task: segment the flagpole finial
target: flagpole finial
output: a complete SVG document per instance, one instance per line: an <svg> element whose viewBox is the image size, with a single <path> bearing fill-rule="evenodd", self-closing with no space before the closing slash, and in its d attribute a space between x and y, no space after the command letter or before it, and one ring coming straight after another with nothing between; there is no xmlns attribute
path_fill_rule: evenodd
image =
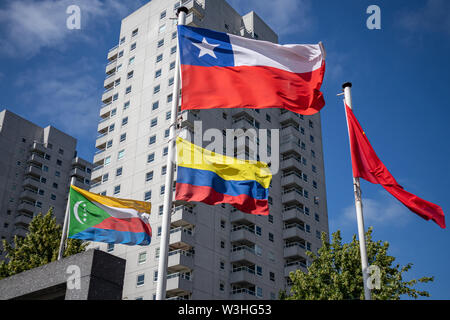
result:
<svg viewBox="0 0 450 320"><path fill-rule="evenodd" d="M345 87L350 87L351 88L352 87L352 83L350 82L345 82L342 86L343 89L347 88Z"/></svg>
<svg viewBox="0 0 450 320"><path fill-rule="evenodd" d="M189 11L188 8L187 8L183 6L181 8L180 6L177 10L177 17L181 11L182 12L183 12L187 15Z"/></svg>

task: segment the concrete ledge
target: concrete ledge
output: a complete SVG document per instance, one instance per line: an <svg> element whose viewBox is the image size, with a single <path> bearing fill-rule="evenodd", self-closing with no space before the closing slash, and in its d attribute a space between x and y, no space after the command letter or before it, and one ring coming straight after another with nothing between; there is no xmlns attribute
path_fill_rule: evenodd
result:
<svg viewBox="0 0 450 320"><path fill-rule="evenodd" d="M19 274L0 280L0 300L8 300L12 299L21 300L52 300L56 299L75 300L121 300L126 261L120 258L99 250L90 249L85 252L77 254ZM79 267L79 289L71 289L66 285L69 277L73 278L75 274L72 268Z"/></svg>

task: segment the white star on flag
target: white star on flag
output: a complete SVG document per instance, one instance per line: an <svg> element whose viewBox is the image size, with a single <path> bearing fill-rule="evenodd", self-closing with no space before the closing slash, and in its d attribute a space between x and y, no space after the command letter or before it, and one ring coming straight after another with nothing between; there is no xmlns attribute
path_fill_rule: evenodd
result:
<svg viewBox="0 0 450 320"><path fill-rule="evenodd" d="M202 43L193 43L193 45L200 49L199 58L207 54L208 55L212 56L213 58L217 59L217 58L213 50L221 44L209 44L206 39L207 38L203 37Z"/></svg>

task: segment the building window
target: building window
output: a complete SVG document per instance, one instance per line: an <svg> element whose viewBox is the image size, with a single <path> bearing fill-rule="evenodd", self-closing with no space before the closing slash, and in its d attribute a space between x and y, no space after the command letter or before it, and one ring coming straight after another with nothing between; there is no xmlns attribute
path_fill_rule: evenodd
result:
<svg viewBox="0 0 450 320"><path fill-rule="evenodd" d="M170 120L171 118L171 111L167 111L169 112L166 112L166 120Z"/></svg>
<svg viewBox="0 0 450 320"><path fill-rule="evenodd" d="M117 168L116 171L116 176L121 176L122 174L123 168L121 167L119 168Z"/></svg>
<svg viewBox="0 0 450 320"><path fill-rule="evenodd" d="M164 24L160 26L159 29L159 33L160 33L164 32L166 28L166 24Z"/></svg>
<svg viewBox="0 0 450 320"><path fill-rule="evenodd" d="M59 166L63 165L62 164L62 160L57 159L56 164Z"/></svg>
<svg viewBox="0 0 450 320"><path fill-rule="evenodd" d="M156 282L158 281L158 271L154 271L153 281ZM159 255L159 250L157 250L158 252L158 257Z"/></svg>
<svg viewBox="0 0 450 320"><path fill-rule="evenodd" d="M164 39L162 39L158 41L157 46L159 48L163 46L164 44Z"/></svg>
<svg viewBox="0 0 450 320"><path fill-rule="evenodd" d="M222 282L220 282L219 285L219 290L223 292L225 289L225 284Z"/></svg>
<svg viewBox="0 0 450 320"><path fill-rule="evenodd" d="M160 13L160 19L164 19L166 16L166 10L164 10L164 11Z"/></svg>
<svg viewBox="0 0 450 320"><path fill-rule="evenodd" d="M163 156L167 156L168 152L168 147L165 147L163 150Z"/></svg>
<svg viewBox="0 0 450 320"><path fill-rule="evenodd" d="M111 148L113 144L113 140L108 140L110 141L107 141L106 147L107 149Z"/></svg>
<svg viewBox="0 0 450 320"><path fill-rule="evenodd" d="M132 87L130 86L126 88L125 94L129 94L131 91Z"/></svg>
<svg viewBox="0 0 450 320"><path fill-rule="evenodd" d="M274 235L271 233L269 233L269 241L274 242Z"/></svg>
<svg viewBox="0 0 450 320"><path fill-rule="evenodd" d="M160 85L158 85L154 87L154 92L153 90L154 94L156 94L160 92Z"/></svg>
<svg viewBox="0 0 450 320"><path fill-rule="evenodd" d="M143 286L145 281L145 274L141 274L137 276L137 280L136 285L139 286Z"/></svg>
<svg viewBox="0 0 450 320"><path fill-rule="evenodd" d="M127 77L127 79L129 79L133 78L134 73L134 69L133 71L128 72Z"/></svg>
<svg viewBox="0 0 450 320"><path fill-rule="evenodd" d="M126 117L122 119L122 126L125 126L128 122L128 117Z"/></svg>
<svg viewBox="0 0 450 320"><path fill-rule="evenodd" d="M56 200L56 195L52 194L51 195L51 200Z"/></svg>
<svg viewBox="0 0 450 320"><path fill-rule="evenodd" d="M115 128L115 124L114 123L110 125L108 130L109 132L113 132Z"/></svg>
<svg viewBox="0 0 450 320"><path fill-rule="evenodd" d="M111 156L109 156L105 158L104 163L105 166L110 164L111 160Z"/></svg>
<svg viewBox="0 0 450 320"><path fill-rule="evenodd" d="M155 74L155 78L159 78L161 76L162 72L162 70L160 69L156 71Z"/></svg>
<svg viewBox="0 0 450 320"><path fill-rule="evenodd" d="M122 49L118 54L118 58L121 58L123 56L124 52Z"/></svg>
<svg viewBox="0 0 450 320"><path fill-rule="evenodd" d="M151 198L152 193L151 191L147 191L146 193L145 191L144 197L144 201L149 201Z"/></svg>
<svg viewBox="0 0 450 320"><path fill-rule="evenodd" d="M223 249L225 249L225 242L223 241L220 242L220 247Z"/></svg>
<svg viewBox="0 0 450 320"><path fill-rule="evenodd" d="M225 229L226 225L226 221L224 220L220 220L220 225L222 229Z"/></svg>
<svg viewBox="0 0 450 320"><path fill-rule="evenodd" d="M262 231L261 227L257 226L255 226L255 234L256 234L260 236L261 236L262 232Z"/></svg>
<svg viewBox="0 0 450 320"><path fill-rule="evenodd" d="M260 266L256 266L256 274L260 276L262 276L262 267Z"/></svg>
<svg viewBox="0 0 450 320"><path fill-rule="evenodd" d="M315 174L317 171L316 166L312 165L312 170Z"/></svg>
<svg viewBox="0 0 450 320"><path fill-rule="evenodd" d="M153 171L146 173L146 180L147 182L152 180L153 179L153 175L154 175Z"/></svg>
<svg viewBox="0 0 450 320"><path fill-rule="evenodd" d="M164 195L165 191L165 185L162 185L160 188L160 195Z"/></svg>
<svg viewBox="0 0 450 320"><path fill-rule="evenodd" d="M174 39L178 38L177 37L177 32L175 31L173 32L172 33L171 38Z"/></svg>
<svg viewBox="0 0 450 320"><path fill-rule="evenodd" d="M258 298L262 298L263 296L263 291L261 287L256 287L256 295Z"/></svg>
<svg viewBox="0 0 450 320"><path fill-rule="evenodd" d="M225 262L221 260L220 263L220 269L223 270L225 269Z"/></svg>
<svg viewBox="0 0 450 320"><path fill-rule="evenodd" d="M269 223L273 223L274 219L273 215L269 214L268 217L268 219Z"/></svg>
<svg viewBox="0 0 450 320"><path fill-rule="evenodd" d="M166 129L165 132L164 137L167 138L169 137L170 133L170 129Z"/></svg>
<svg viewBox="0 0 450 320"><path fill-rule="evenodd" d="M155 118L151 120L151 127L153 127L157 126L158 118Z"/></svg>
<svg viewBox="0 0 450 320"><path fill-rule="evenodd" d="M157 231L157 236L160 237L162 232L162 227L160 226L158 226Z"/></svg>
<svg viewBox="0 0 450 320"><path fill-rule="evenodd" d="M112 252L114 249L114 243L108 243L107 246L107 252Z"/></svg>
<svg viewBox="0 0 450 320"><path fill-rule="evenodd" d="M123 36L120 40L120 44L123 44L125 42L126 38L124 37Z"/></svg>
<svg viewBox="0 0 450 320"><path fill-rule="evenodd" d="M169 70L173 70L175 67L175 61L174 61L170 63Z"/></svg>
<svg viewBox="0 0 450 320"><path fill-rule="evenodd" d="M320 221L320 217L319 214L315 213L315 219L318 223Z"/></svg>
<svg viewBox="0 0 450 320"><path fill-rule="evenodd" d="M136 42L134 42L130 47L130 51L134 50L136 47Z"/></svg>
<svg viewBox="0 0 450 320"><path fill-rule="evenodd" d="M169 103L173 101L173 94L169 94L167 97L167 103Z"/></svg>
<svg viewBox="0 0 450 320"><path fill-rule="evenodd" d="M114 195L121 193L120 192L121 187L122 186L118 185L114 187Z"/></svg>
<svg viewBox="0 0 450 320"><path fill-rule="evenodd" d="M159 101L157 101L153 103L152 106L152 110L157 110L159 107Z"/></svg>
<svg viewBox="0 0 450 320"><path fill-rule="evenodd" d="M102 176L102 181L103 183L108 181L109 178L109 174L107 173Z"/></svg>
<svg viewBox="0 0 450 320"><path fill-rule="evenodd" d="M163 166L161 169L161 176L164 176L166 174L167 170L167 166Z"/></svg>
<svg viewBox="0 0 450 320"><path fill-rule="evenodd" d="M177 47L175 46L171 48L170 53L171 54L175 54L177 50Z"/></svg>
<svg viewBox="0 0 450 320"><path fill-rule="evenodd" d="M56 183L54 183L52 184L53 188L57 189L58 188L58 184Z"/></svg>
<svg viewBox="0 0 450 320"><path fill-rule="evenodd" d="M135 29L132 33L132 37L136 36L138 33L138 29Z"/></svg>
<svg viewBox="0 0 450 320"><path fill-rule="evenodd" d="M269 278L271 281L275 281L275 273L273 272L269 272Z"/></svg>
<svg viewBox="0 0 450 320"><path fill-rule="evenodd" d="M154 161L155 154L153 153L151 154L149 154L147 160L148 163L150 163Z"/></svg>
<svg viewBox="0 0 450 320"><path fill-rule="evenodd" d="M316 190L317 188L317 182L315 181L313 181L313 186Z"/></svg>
<svg viewBox="0 0 450 320"><path fill-rule="evenodd" d="M169 78L168 82L168 86L172 86L174 83L174 77L170 77L172 78Z"/></svg>
<svg viewBox="0 0 450 320"><path fill-rule="evenodd" d="M148 253L144 251L144 252L139 253L138 258L138 264L142 264L146 262L147 254Z"/></svg>
<svg viewBox="0 0 450 320"><path fill-rule="evenodd" d="M314 142L314 136L310 135L310 140L313 144Z"/></svg>
<svg viewBox="0 0 450 320"><path fill-rule="evenodd" d="M156 61L157 63L162 61L163 59L163 54L161 54L156 57Z"/></svg>
<svg viewBox="0 0 450 320"><path fill-rule="evenodd" d="M130 65L134 63L135 57L134 56L129 59L129 63L128 64Z"/></svg>
<svg viewBox="0 0 450 320"><path fill-rule="evenodd" d="M156 135L154 135L150 137L149 140L149 145L155 144L156 142Z"/></svg>
<svg viewBox="0 0 450 320"><path fill-rule="evenodd" d="M125 153L125 152L124 148L122 151L121 149L118 153L118 158L119 160L123 158Z"/></svg>
<svg viewBox="0 0 450 320"><path fill-rule="evenodd" d="M122 134L121 134L120 138L120 142L122 142L126 140L126 133Z"/></svg>

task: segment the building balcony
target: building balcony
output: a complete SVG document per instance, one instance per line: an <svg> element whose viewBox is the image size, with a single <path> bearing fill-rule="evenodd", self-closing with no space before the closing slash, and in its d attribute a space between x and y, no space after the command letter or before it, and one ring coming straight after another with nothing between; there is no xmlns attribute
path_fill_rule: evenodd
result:
<svg viewBox="0 0 450 320"><path fill-rule="evenodd" d="M282 214L282 220L285 222L291 222L289 223L296 222L303 222L304 216L305 216L303 207L298 206L293 205L295 206L291 206L284 208Z"/></svg>
<svg viewBox="0 0 450 320"><path fill-rule="evenodd" d="M23 212L31 214L31 215L34 214L35 208L36 208L34 204L30 202L23 202L19 204L17 210L21 212Z"/></svg>
<svg viewBox="0 0 450 320"><path fill-rule="evenodd" d="M235 289L231 292L230 296L232 300L255 300L256 298L255 292L253 290L246 288L238 288L240 289Z"/></svg>
<svg viewBox="0 0 450 320"><path fill-rule="evenodd" d="M302 190L294 189L292 190L282 194L282 203L284 204L291 203L295 203L302 204L303 199L303 195L301 191Z"/></svg>
<svg viewBox="0 0 450 320"><path fill-rule="evenodd" d="M40 180L36 178L30 176L26 178L25 178L22 184L23 187L29 187L37 190L39 186L40 182Z"/></svg>
<svg viewBox="0 0 450 320"><path fill-rule="evenodd" d="M280 148L280 153L283 154L288 153L293 151L299 154L300 154L301 147L299 143L297 141L291 140L290 141L286 141L281 143Z"/></svg>
<svg viewBox="0 0 450 320"><path fill-rule="evenodd" d="M302 244L298 242L299 243L292 243L287 246L285 246L284 251L284 258L287 259L291 259L297 257L303 257L304 254L305 256L305 246Z"/></svg>
<svg viewBox="0 0 450 320"><path fill-rule="evenodd" d="M257 217L256 215L244 213L238 210L235 211L230 213L230 222L233 224L237 223L246 224L255 224L256 222Z"/></svg>
<svg viewBox="0 0 450 320"><path fill-rule="evenodd" d="M256 277L254 269L252 269L246 266L241 266L243 267L234 268L230 274L230 283L233 284L248 284L255 285L256 281Z"/></svg>
<svg viewBox="0 0 450 320"><path fill-rule="evenodd" d="M292 168L300 168L302 164L301 161L301 157L297 156L291 156L291 157L284 159L281 162L281 169L284 170Z"/></svg>
<svg viewBox="0 0 450 320"><path fill-rule="evenodd" d="M297 127L295 127L293 123L282 128L281 133L281 137L295 137L300 138L300 132L297 125Z"/></svg>
<svg viewBox="0 0 450 320"><path fill-rule="evenodd" d="M118 50L119 46L117 45L115 46L109 50L107 57L108 61L109 59L110 61L116 59L113 57L117 56L118 52Z"/></svg>
<svg viewBox="0 0 450 320"><path fill-rule="evenodd" d="M242 225L232 230L230 238L231 243L236 242L237 242L248 245L252 245L256 243L256 237L257 237L253 230L252 230L248 227L244 225Z"/></svg>
<svg viewBox="0 0 450 320"><path fill-rule="evenodd" d="M288 278L291 272L295 272L296 270L300 270L306 273L307 271L307 267L306 262L302 261L295 261L285 264L284 271L284 276Z"/></svg>
<svg viewBox="0 0 450 320"><path fill-rule="evenodd" d="M236 119L233 121L233 125L232 125L234 129L241 129L245 131L251 129L256 130L253 121L252 121L245 117L241 117L241 118Z"/></svg>
<svg viewBox="0 0 450 320"><path fill-rule="evenodd" d="M28 232L28 230L26 228L22 227L16 227L13 232L13 234L23 238L25 238Z"/></svg>
<svg viewBox="0 0 450 320"><path fill-rule="evenodd" d="M185 2L184 1L182 5L188 9L190 14L192 11L200 17L203 18L205 14L205 10L200 2L199 2L195 0L189 0Z"/></svg>
<svg viewBox="0 0 450 320"><path fill-rule="evenodd" d="M88 174L83 170L79 168L73 168L70 173L70 176L75 176L83 178L88 177Z"/></svg>
<svg viewBox="0 0 450 320"><path fill-rule="evenodd" d="M286 225L283 230L283 239L304 239L305 235L306 235L304 226L303 224L295 223L291 223L293 224Z"/></svg>
<svg viewBox="0 0 450 320"><path fill-rule="evenodd" d="M190 12L186 17L186 23L184 23L188 26L196 27L200 27L202 24L202 20L200 16L193 12Z"/></svg>
<svg viewBox="0 0 450 320"><path fill-rule="evenodd" d="M173 250L175 251L170 251L168 254L168 272L172 273L175 272L184 272L192 270L194 267L194 257L193 253L187 251L181 250Z"/></svg>
<svg viewBox="0 0 450 320"><path fill-rule="evenodd" d="M192 293L192 289L193 285L192 280L192 276L187 274L181 273L174 273L167 276L166 293L167 297L177 296L184 295L188 295Z"/></svg>
<svg viewBox="0 0 450 320"><path fill-rule="evenodd" d="M172 249L180 249L187 250L195 246L195 241L192 230L185 228L179 227L174 229L170 230L170 237L169 244Z"/></svg>
<svg viewBox="0 0 450 320"><path fill-rule="evenodd" d="M45 160L43 156L37 153L33 153L28 159L27 162L30 163L34 163L38 165L38 166L42 166L42 165L44 161Z"/></svg>
<svg viewBox="0 0 450 320"><path fill-rule="evenodd" d="M15 226L19 226L28 227L28 226L33 218L33 216L31 215L24 214L20 214L16 216L14 220L14 224Z"/></svg>
<svg viewBox="0 0 450 320"><path fill-rule="evenodd" d="M19 198L21 199L25 199L29 200L33 202L35 202L37 197L38 197L37 191L35 191L31 189L27 189L23 191L20 194Z"/></svg>
<svg viewBox="0 0 450 320"><path fill-rule="evenodd" d="M282 175L281 182L281 186L297 186L301 188L302 188L303 183L304 183L301 175L302 174L297 171L291 171Z"/></svg>
<svg viewBox="0 0 450 320"><path fill-rule="evenodd" d="M175 207L173 215L171 217L171 222L172 226L177 227L181 227L191 225L195 225L196 223L196 215L193 207L185 206L177 206L179 207Z"/></svg>
<svg viewBox="0 0 450 320"><path fill-rule="evenodd" d="M42 154L45 154L46 150L46 149L43 144L36 142L34 142L31 148L31 151L34 152L34 151Z"/></svg>
<svg viewBox="0 0 450 320"><path fill-rule="evenodd" d="M256 255L254 249L250 247L246 246L241 246L231 249L230 262L234 263L238 262L242 262L251 264L255 264L256 262Z"/></svg>
<svg viewBox="0 0 450 320"><path fill-rule="evenodd" d="M109 113L111 108L110 108L112 104L112 102L105 104L101 106L100 113L98 114L102 117L105 117L107 112L108 113Z"/></svg>
<svg viewBox="0 0 450 320"><path fill-rule="evenodd" d="M289 111L280 115L280 116L279 120L280 124L287 123L292 123L298 125L296 126L300 126L300 122L301 120L297 115L292 112L289 112Z"/></svg>
<svg viewBox="0 0 450 320"><path fill-rule="evenodd" d="M106 74L109 74L115 71L117 65L116 61L113 62L108 64L105 69Z"/></svg>
<svg viewBox="0 0 450 320"><path fill-rule="evenodd" d="M26 175L30 175L41 178L40 177L42 172L42 169L33 165L30 165L26 170Z"/></svg>

